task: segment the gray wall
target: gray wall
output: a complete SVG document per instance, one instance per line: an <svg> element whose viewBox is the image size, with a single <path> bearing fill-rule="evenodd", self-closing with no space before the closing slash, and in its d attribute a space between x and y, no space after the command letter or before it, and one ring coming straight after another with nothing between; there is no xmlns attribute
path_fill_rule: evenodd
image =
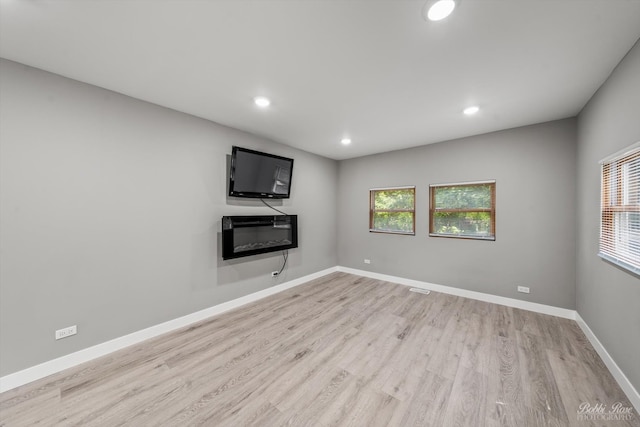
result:
<svg viewBox="0 0 640 427"><path fill-rule="evenodd" d="M567 119L409 149L343 161L339 164L339 212L338 241L340 265L460 288L572 309L575 305L575 229L576 119ZM485 180L496 179L496 242L485 241L428 237L429 184ZM416 236L368 233L368 198L370 188L416 185ZM516 293L517 284L530 287L531 294ZM362 263L365 258L372 260L370 265Z"/></svg>
<svg viewBox="0 0 640 427"><path fill-rule="evenodd" d="M599 159L640 140L640 49L638 43L576 119L568 119L335 163L252 135L5 60L0 60L0 345L0 376L114 338L338 264L345 266L578 310L636 388L640 388L640 333L640 279L597 258L599 198ZM226 169L232 144L296 158L291 200L275 203L278 208L300 215L300 248L291 252L287 271L276 281L268 273L280 266L281 256L273 254L226 262L220 259L220 219L221 215L272 213L258 202L226 198ZM497 241L491 242L428 237L428 184L487 179L497 180ZM417 185L417 236L376 235L368 232L368 189L396 185ZM54 342L53 330L77 323L79 335ZM517 284L531 287L531 295L516 293Z"/></svg>
<svg viewBox="0 0 640 427"><path fill-rule="evenodd" d="M597 255L598 251L600 200L600 160L640 140L640 42L638 42L578 116L578 205L577 310L636 388L640 389L640 278L600 259Z"/></svg>
<svg viewBox="0 0 640 427"><path fill-rule="evenodd" d="M336 265L336 222L337 162L306 153L229 128L2 59L0 63L0 119L2 123L0 137L0 267L0 376L229 300ZM270 272L281 267L282 257L279 252L226 262L220 258L220 218L224 215L274 213L259 202L227 199L226 169L232 144L295 158L292 198L275 205L281 209L299 216L300 248L291 250L287 270L279 279L271 279ZM53 330L78 324L78 335L55 342Z"/></svg>

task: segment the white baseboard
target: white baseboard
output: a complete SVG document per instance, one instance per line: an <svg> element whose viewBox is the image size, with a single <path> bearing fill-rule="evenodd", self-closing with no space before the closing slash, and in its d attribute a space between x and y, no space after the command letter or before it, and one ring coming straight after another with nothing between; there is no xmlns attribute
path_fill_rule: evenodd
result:
<svg viewBox="0 0 640 427"><path fill-rule="evenodd" d="M619 367L593 332L579 314L580 313L576 313L576 321L592 345L622 389L631 403L635 408L637 414L640 414L640 394Z"/></svg>
<svg viewBox="0 0 640 427"><path fill-rule="evenodd" d="M337 269L339 271L404 285L463 297L488 302L545 314L575 320L575 310L552 306L489 294L436 284L409 279L346 267L338 266Z"/></svg>
<svg viewBox="0 0 640 427"><path fill-rule="evenodd" d="M160 335L225 312L283 291L331 273L337 271L337 266L289 281L245 296L196 312L99 344L40 364L5 376L0 378L0 393L4 392L75 366Z"/></svg>

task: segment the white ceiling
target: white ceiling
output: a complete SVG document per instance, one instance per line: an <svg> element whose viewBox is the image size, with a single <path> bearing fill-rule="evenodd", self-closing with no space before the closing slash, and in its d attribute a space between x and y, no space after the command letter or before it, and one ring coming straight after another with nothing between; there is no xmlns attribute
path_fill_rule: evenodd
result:
<svg viewBox="0 0 640 427"><path fill-rule="evenodd" d="M282 143L337 160L568 117L575 116L640 37L640 0L462 0L451 17L439 22L426 22L420 14L425 0L296 0L121 0L0 0L0 53L2 57L263 136ZM273 101L269 110L260 110L251 102L255 95L266 95ZM482 111L472 118L462 115L462 108L472 104L480 105ZM341 146L342 136L351 136L351 146Z"/></svg>

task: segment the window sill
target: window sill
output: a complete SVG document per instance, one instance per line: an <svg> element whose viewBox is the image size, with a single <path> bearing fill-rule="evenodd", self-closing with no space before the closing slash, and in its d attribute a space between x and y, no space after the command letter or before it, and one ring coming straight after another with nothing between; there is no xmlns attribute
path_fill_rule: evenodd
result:
<svg viewBox="0 0 640 427"><path fill-rule="evenodd" d="M432 237L453 238L458 239L479 240L490 241L494 241L496 240L495 236L478 236L462 235L448 234L430 233L429 236Z"/></svg>
<svg viewBox="0 0 640 427"><path fill-rule="evenodd" d="M389 234L408 235L414 236L416 232L406 232L400 231L386 230L370 229L369 231L370 233Z"/></svg>
<svg viewBox="0 0 640 427"><path fill-rule="evenodd" d="M608 262L619 268L637 276L640 276L640 268L634 266L618 259L602 253L598 253L599 257Z"/></svg>

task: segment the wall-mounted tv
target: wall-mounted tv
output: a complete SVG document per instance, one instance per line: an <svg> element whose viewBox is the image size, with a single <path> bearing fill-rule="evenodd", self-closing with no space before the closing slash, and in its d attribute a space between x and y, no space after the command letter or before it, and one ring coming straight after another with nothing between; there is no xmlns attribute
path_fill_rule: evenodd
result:
<svg viewBox="0 0 640 427"><path fill-rule="evenodd" d="M284 199L290 197L290 193L293 163L293 159L288 158L239 147L233 146L232 150L229 180L229 196L251 198L265 198Z"/></svg>

